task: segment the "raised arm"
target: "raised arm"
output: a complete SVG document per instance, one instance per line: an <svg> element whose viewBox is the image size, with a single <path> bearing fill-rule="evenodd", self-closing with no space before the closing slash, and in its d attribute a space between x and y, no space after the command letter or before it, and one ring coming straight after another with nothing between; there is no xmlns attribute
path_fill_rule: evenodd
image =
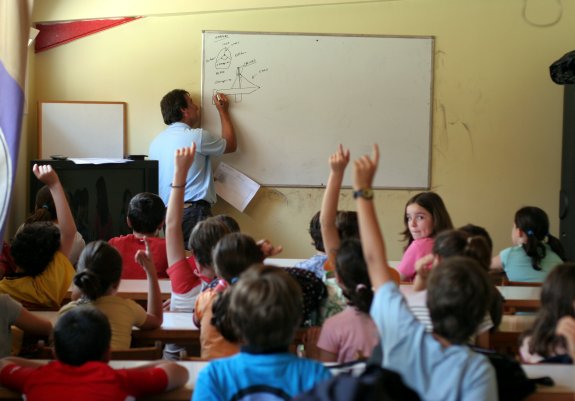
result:
<svg viewBox="0 0 575 401"><path fill-rule="evenodd" d="M364 257L366 261L371 282L375 290L387 282L393 280L387 260L386 250L384 240L380 228L372 199L366 199L362 197L357 197L357 206L360 235ZM379 151L378 146L374 144L372 157L365 155L354 162L354 190L358 190L371 189L375 173L378 165L379 157Z"/></svg>
<svg viewBox="0 0 575 401"><path fill-rule="evenodd" d="M229 101L226 95L221 93L218 93L213 96L214 105L215 104L219 114L221 123L221 130L222 136L226 141L226 147L224 153L231 153L236 151L237 145L234 125L233 125L229 111Z"/></svg>
<svg viewBox="0 0 575 401"><path fill-rule="evenodd" d="M340 143L337 151L329 157L330 173L323 198L320 213L320 222L322 238L327 257L329 266L335 266L335 258L340 245L340 239L336 224L336 219L339 195L344 173L350 157L349 149L345 150Z"/></svg>
<svg viewBox="0 0 575 401"><path fill-rule="evenodd" d="M40 165L34 164L33 168L33 172L38 179L48 187L53 198L56 210L60 232L60 251L68 257L73 245L77 230L72 213L69 206L65 193L58 176L56 172L51 165Z"/></svg>
<svg viewBox="0 0 575 401"><path fill-rule="evenodd" d="M157 275L157 271L153 261L148 242L146 237L144 236L145 250L138 250L135 255L135 259L138 264L143 267L147 275L148 287L147 314L147 318L143 325L139 327L142 329L154 329L160 327L163 321L163 307L158 279Z"/></svg>
<svg viewBox="0 0 575 401"><path fill-rule="evenodd" d="M166 215L166 246L168 265L171 266L178 262L186 257L185 248L183 242L183 235L181 223L183 218L184 196L185 185L187 173L193 162L196 148L194 142L190 147L177 150L174 157L175 168L171 186L172 186L168 203Z"/></svg>

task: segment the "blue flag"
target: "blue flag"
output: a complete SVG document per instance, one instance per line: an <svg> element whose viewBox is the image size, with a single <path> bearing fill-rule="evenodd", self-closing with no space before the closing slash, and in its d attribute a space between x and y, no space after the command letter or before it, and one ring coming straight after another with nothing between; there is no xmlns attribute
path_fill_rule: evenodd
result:
<svg viewBox="0 0 575 401"><path fill-rule="evenodd" d="M26 69L27 51L30 23L31 1L25 0L0 0L0 245L2 243L13 187L20 141L24 102L24 84Z"/></svg>

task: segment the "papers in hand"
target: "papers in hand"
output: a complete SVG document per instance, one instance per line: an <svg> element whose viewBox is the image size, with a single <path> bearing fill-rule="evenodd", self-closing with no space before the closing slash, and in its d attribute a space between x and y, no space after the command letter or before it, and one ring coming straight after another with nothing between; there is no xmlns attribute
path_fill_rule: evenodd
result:
<svg viewBox="0 0 575 401"><path fill-rule="evenodd" d="M217 195L218 195L237 209L242 212L243 212L255 195L260 187L260 185L239 171L228 165L222 162L221 161L214 173L215 183L215 188Z"/></svg>

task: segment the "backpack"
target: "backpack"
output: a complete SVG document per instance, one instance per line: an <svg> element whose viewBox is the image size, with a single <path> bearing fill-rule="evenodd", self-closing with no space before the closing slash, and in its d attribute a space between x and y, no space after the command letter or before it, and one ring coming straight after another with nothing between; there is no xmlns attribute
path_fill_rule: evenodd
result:
<svg viewBox="0 0 575 401"><path fill-rule="evenodd" d="M548 377L533 379L528 378L525 372L518 361L506 355L498 353L494 351L477 347L470 347L476 352L486 356L494 368L496 375L499 399L507 401L518 401L523 400L536 391L536 383L549 385L553 385L552 379Z"/></svg>
<svg viewBox="0 0 575 401"><path fill-rule="evenodd" d="M354 377L347 373L340 374L316 385L313 389L294 398L294 401L410 401L420 401L419 397L415 391L407 387L398 373L375 365L369 365L361 375Z"/></svg>

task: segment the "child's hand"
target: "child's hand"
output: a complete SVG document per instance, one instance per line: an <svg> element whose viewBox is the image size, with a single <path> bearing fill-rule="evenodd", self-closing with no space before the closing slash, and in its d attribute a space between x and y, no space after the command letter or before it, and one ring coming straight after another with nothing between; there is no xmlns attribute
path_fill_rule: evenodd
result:
<svg viewBox="0 0 575 401"><path fill-rule="evenodd" d="M135 260L146 272L148 276L156 276L157 274L155 265L152 259L151 250L150 252L149 244L146 237L144 236L143 241L145 245L145 250L138 250L135 255Z"/></svg>
<svg viewBox="0 0 575 401"><path fill-rule="evenodd" d="M266 239L262 239L257 242L257 244L265 257L271 257L276 255L282 252L284 247L280 246L274 246L270 241Z"/></svg>
<svg viewBox="0 0 575 401"><path fill-rule="evenodd" d="M560 319L556 327L556 334L564 337L566 340L569 353L572 358L575 359L575 319L570 316L566 316Z"/></svg>
<svg viewBox="0 0 575 401"><path fill-rule="evenodd" d="M343 173L350 159L350 154L349 149L344 150L343 146L340 144L336 152L330 156L329 161L330 167L332 172L337 173Z"/></svg>
<svg viewBox="0 0 575 401"><path fill-rule="evenodd" d="M59 183L59 178L56 172L51 165L41 165L33 164L33 172L36 177L43 183L49 187L51 187L58 183Z"/></svg>
<svg viewBox="0 0 575 401"><path fill-rule="evenodd" d="M175 170L177 172L185 172L186 174L193 163L195 155L196 146L193 142L190 147L182 148L176 150L174 158ZM186 183L179 183L173 182L172 185L182 185Z"/></svg>
<svg viewBox="0 0 575 401"><path fill-rule="evenodd" d="M372 188L373 179L378 166L379 158L379 149L377 144L373 144L373 154L371 158L367 155L362 156L360 159L355 160L354 165L354 189L367 189Z"/></svg>

